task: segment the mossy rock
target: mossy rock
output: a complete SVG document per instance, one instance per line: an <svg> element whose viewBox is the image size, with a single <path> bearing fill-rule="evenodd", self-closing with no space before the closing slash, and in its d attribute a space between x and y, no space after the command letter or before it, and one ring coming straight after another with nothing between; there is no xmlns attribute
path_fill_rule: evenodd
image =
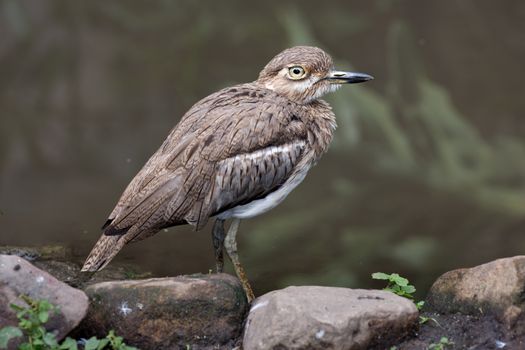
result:
<svg viewBox="0 0 525 350"><path fill-rule="evenodd" d="M511 328L525 324L525 273L525 255L500 259L468 269L460 269L447 272L438 278L431 288L427 297L425 308L431 311L446 314L459 313L476 316L492 315Z"/></svg>
<svg viewBox="0 0 525 350"><path fill-rule="evenodd" d="M49 246L35 247L13 246L0 246L0 254L9 255L15 255L23 258L28 261L45 260L57 260L64 261L70 259L72 256L72 251L70 248L58 245L47 245Z"/></svg>
<svg viewBox="0 0 525 350"><path fill-rule="evenodd" d="M239 339L248 305L244 292L238 279L226 274L211 274L137 280L104 282L88 286L85 290L91 300L88 314L80 326L79 334L104 336L111 328L126 339L127 343L143 349L170 349L188 346L192 348L217 348L232 349Z"/></svg>

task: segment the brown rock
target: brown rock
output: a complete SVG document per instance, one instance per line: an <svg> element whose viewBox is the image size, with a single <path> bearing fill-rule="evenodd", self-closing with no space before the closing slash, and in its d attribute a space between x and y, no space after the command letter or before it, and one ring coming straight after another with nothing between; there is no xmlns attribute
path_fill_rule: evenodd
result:
<svg viewBox="0 0 525 350"><path fill-rule="evenodd" d="M518 256L514 257L499 259L473 268L453 270L444 274L438 278L431 288L427 297L426 308L441 313L454 313L458 312L471 315L483 315L492 314L509 326L513 326L518 320L523 318L525 303L523 296L525 295L525 256Z"/></svg>
<svg viewBox="0 0 525 350"><path fill-rule="evenodd" d="M183 348L188 345L193 349L212 348L231 349L240 335L245 314L247 310L247 302L240 282L234 277L224 274L211 274L127 281L104 282L88 286L86 290L91 302L87 317L82 323L79 330L79 334L105 336L112 329L126 340L126 343L143 349L170 349Z"/></svg>
<svg viewBox="0 0 525 350"><path fill-rule="evenodd" d="M72 255L72 250L63 246L47 246L33 247L11 246L0 246L0 254L11 255L15 255L23 258L26 260L31 262L35 260L65 260L69 259Z"/></svg>
<svg viewBox="0 0 525 350"><path fill-rule="evenodd" d="M30 262L35 266L49 273L59 280L67 284L76 288L82 288L86 285L105 281L118 280L141 279L152 277L151 273L142 271L136 265L117 263L113 263L101 271L95 274L81 273L81 269L84 257L80 260L72 254L71 249L61 246L24 247L20 246L0 246L0 254L13 255L19 256Z"/></svg>
<svg viewBox="0 0 525 350"><path fill-rule="evenodd" d="M10 325L16 326L18 322L15 314L9 306L11 303L23 306L27 305L18 297L25 294L35 300L43 299L60 308L58 312L52 316L46 325L47 331L57 331L57 338L61 339L77 326L86 313L88 306L88 299L84 292L73 288L58 280L46 272L39 269L20 257L8 255L0 255L0 328ZM15 346L10 343L11 349Z"/></svg>
<svg viewBox="0 0 525 350"><path fill-rule="evenodd" d="M42 260L33 261L34 265L51 274L60 280L74 287L81 289L90 284L101 283L99 282L118 280L125 280L145 278L151 277L151 273L145 272L139 272L135 265L113 263L101 271L94 274L86 273L81 272L81 264L68 261Z"/></svg>
<svg viewBox="0 0 525 350"><path fill-rule="evenodd" d="M243 338L243 346L244 350L270 349L386 349L403 338L417 326L418 312L414 304L410 301L386 291L352 289L328 287L304 286L300 287L289 287L285 289L271 292L258 298L253 303L248 318Z"/></svg>

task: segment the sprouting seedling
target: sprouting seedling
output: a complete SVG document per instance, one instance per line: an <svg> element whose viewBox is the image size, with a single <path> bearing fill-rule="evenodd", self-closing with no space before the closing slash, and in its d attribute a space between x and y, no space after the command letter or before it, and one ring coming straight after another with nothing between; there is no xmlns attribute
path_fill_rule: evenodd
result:
<svg viewBox="0 0 525 350"><path fill-rule="evenodd" d="M428 346L427 350L443 350L450 346L454 345L454 342L453 342L446 337L441 337L439 342L437 343L433 343Z"/></svg>
<svg viewBox="0 0 525 350"><path fill-rule="evenodd" d="M380 272L372 273L372 279L383 280L389 281L387 285L383 290L389 291L399 296L412 300L414 299L413 293L415 293L416 289L414 286L409 284L409 280L403 277L396 273L388 274ZM435 322L438 326L439 324L435 319L430 317L420 316L419 319L420 324L424 324L430 320ZM415 303L417 309L420 311L423 307L425 303L424 301L419 301Z"/></svg>
<svg viewBox="0 0 525 350"><path fill-rule="evenodd" d="M0 349L6 349L10 340L22 337L23 341L18 348L24 350L78 350L78 341L69 337L61 342L58 341L55 334L47 331L45 325L53 314L60 310L46 300L34 300L27 296L23 295L19 297L26 305L23 306L11 304L11 308L15 311L19 322L17 327L11 326L0 328ZM101 350L105 349L118 350L137 350L136 348L129 346L124 343L123 338L118 336L111 330L106 338L100 339L93 337L85 341L81 342L84 350Z"/></svg>
<svg viewBox="0 0 525 350"><path fill-rule="evenodd" d="M396 273L388 274L380 272L372 273L372 279L383 280L389 281L384 290L389 291L399 296L407 298L413 300L414 298L413 293L417 290L414 286L409 284L409 280L403 277Z"/></svg>

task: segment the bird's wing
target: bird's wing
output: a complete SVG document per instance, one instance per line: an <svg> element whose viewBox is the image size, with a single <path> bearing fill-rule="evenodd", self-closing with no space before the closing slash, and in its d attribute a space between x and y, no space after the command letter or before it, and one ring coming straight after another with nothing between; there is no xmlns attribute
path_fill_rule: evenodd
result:
<svg viewBox="0 0 525 350"><path fill-rule="evenodd" d="M284 183L300 160L305 147L307 135L304 123L294 112L291 104L269 91L248 86L237 86L215 94L193 106L171 133L160 149L156 152L126 189L109 219L105 229L107 235L125 234L132 226L142 226L144 230L136 230L138 239L145 238L139 231L153 232L161 228L187 222L201 228L209 217L227 209L263 197Z"/></svg>
<svg viewBox="0 0 525 350"><path fill-rule="evenodd" d="M211 188L202 204L202 208L194 208L194 215L197 223L201 221L200 217L207 217L215 215L227 210L265 197L278 189L293 176L299 164L303 159L306 143L305 139L297 139L275 146L269 146L246 153L239 154L220 161L216 164L215 179Z"/></svg>

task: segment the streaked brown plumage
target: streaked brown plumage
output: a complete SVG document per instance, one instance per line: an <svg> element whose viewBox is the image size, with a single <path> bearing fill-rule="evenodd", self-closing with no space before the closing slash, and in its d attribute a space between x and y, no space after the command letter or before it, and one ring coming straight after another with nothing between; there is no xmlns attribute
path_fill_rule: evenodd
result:
<svg viewBox="0 0 525 350"><path fill-rule="evenodd" d="M86 260L83 271L96 271L102 269L126 243L144 239L167 227L189 223L200 230L211 217L218 216L214 229L216 256L219 270L222 269L222 242L224 238L222 223L229 218L238 219L257 215L274 207L303 179L309 169L329 147L336 126L335 117L329 105L318 98L343 83L367 81L372 77L362 74L333 71L332 59L323 50L313 47L299 46L282 51L263 69L255 82L229 87L215 93L196 103L183 117L159 149L149 160L126 188L103 228L103 234Z"/></svg>

